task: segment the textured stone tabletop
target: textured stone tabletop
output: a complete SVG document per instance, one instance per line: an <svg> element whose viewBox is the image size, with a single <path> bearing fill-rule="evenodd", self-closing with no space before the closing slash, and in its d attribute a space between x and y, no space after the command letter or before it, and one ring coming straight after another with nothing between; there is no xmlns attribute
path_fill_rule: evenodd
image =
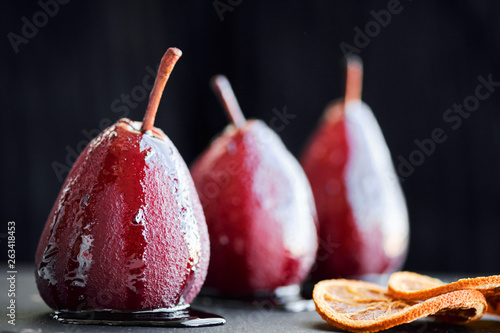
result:
<svg viewBox="0 0 500 333"><path fill-rule="evenodd" d="M82 325L60 324L50 317L50 310L41 299L35 286L33 266L24 265L18 268L16 276L16 315L15 326L9 324L8 309L9 302L8 291L7 270L5 266L0 267L6 275L0 284L0 293L2 301L2 315L0 319L0 332L36 333L49 332L53 333L72 332L154 332L170 331L191 332L322 332L342 332L323 321L316 312L291 313L276 309L270 308L266 302L259 302L247 303L225 300L218 300L200 296L193 304L193 308L214 313L223 316L228 321L225 325L209 327L182 328L110 326L98 325ZM500 318L487 315L477 322L461 326L438 323L427 320L420 320L413 323L399 326L384 332L500 332Z"/></svg>

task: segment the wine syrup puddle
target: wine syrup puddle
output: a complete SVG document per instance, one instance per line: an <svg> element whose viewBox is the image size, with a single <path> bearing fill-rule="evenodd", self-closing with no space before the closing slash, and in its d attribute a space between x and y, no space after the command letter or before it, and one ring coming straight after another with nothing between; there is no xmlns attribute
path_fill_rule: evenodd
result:
<svg viewBox="0 0 500 333"><path fill-rule="evenodd" d="M242 304L254 306L258 308L272 311L277 310L294 313L315 311L314 300L302 297L300 287L296 285L292 285L290 286L282 287L278 288L271 293L267 292L258 293L254 293L250 295L232 295L222 294L218 291L208 288L202 289L201 296L204 296L210 299L214 299L236 301Z"/></svg>
<svg viewBox="0 0 500 333"><path fill-rule="evenodd" d="M299 296L293 298L286 298L274 299L273 302L275 308L283 310L283 311L296 313L301 312L310 312L315 310L315 305L312 299L306 299Z"/></svg>
<svg viewBox="0 0 500 333"><path fill-rule="evenodd" d="M82 324L101 325L124 326L146 326L169 327L200 327L226 324L226 320L221 316L205 312L188 307L183 309L158 311L125 312L105 311L56 311L51 314L53 319L65 324Z"/></svg>

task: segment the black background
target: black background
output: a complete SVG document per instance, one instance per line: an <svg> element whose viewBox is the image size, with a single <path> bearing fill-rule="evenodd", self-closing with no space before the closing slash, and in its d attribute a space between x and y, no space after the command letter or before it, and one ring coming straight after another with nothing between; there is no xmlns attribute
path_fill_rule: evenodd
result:
<svg viewBox="0 0 500 333"><path fill-rule="evenodd" d="M176 145L188 164L206 147L210 140L228 122L208 87L208 80L213 74L224 73L229 77L246 116L260 118L268 123L274 117L273 108L297 115L279 134L292 152L298 156L329 101L343 95L344 79L343 54L339 46L343 41L354 46L355 26L364 31L366 23L375 20L370 11L386 10L388 1L231 1L236 5L219 16L212 1L71 1L59 7L58 12L15 52L8 37L9 31L22 36L23 16L33 23L33 15L42 10L36 2L26 5L16 1L2 1L0 81L2 122L0 211L3 237L7 229L7 221L15 220L17 228L17 260L31 261L44 223L62 184L53 168L54 161L65 166L69 150L80 151L87 139L84 130L94 134L124 114L135 120L141 120L147 103L147 97L129 107L120 101L122 94L138 93L149 73L146 67L155 68L164 52L170 46L180 47L184 54L178 63L167 86L155 124L164 130ZM401 155L406 160L417 147L413 141L429 138L434 128L442 128L448 137L402 182L411 217L411 244L406 268L419 271L499 272L500 268L499 236L500 232L499 177L500 155L500 89L494 92L455 130L442 118L446 110L475 93L479 75L500 82L500 1L443 1L401 0L402 10L359 51L365 66L364 99L372 108L382 128L396 165ZM5 237L1 239L1 258L6 256Z"/></svg>

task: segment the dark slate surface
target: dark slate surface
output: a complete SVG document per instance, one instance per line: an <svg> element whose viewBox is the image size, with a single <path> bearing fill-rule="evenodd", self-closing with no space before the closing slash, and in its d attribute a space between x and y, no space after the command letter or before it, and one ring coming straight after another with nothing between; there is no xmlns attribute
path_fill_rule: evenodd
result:
<svg viewBox="0 0 500 333"><path fill-rule="evenodd" d="M93 325L81 325L61 324L52 319L49 315L51 311L44 303L37 291L34 279L33 266L25 265L18 268L16 284L16 326L7 324L6 307L10 299L7 297L8 285L5 277L0 284L1 305L0 332L39 333L52 332L56 333L65 332L159 332L167 331L199 332L342 332L323 321L316 312L290 313L275 309L270 309L265 302L246 303L234 301L213 299L206 297L199 297L194 304L194 308L218 314L224 316L228 322L224 325L211 327L193 328L132 327ZM421 320L385 331L390 333L399 332L500 332L500 317L486 316L479 321L465 326L454 326L425 320ZM7 269L2 265L3 275L7 275ZM448 280L448 275L442 279Z"/></svg>

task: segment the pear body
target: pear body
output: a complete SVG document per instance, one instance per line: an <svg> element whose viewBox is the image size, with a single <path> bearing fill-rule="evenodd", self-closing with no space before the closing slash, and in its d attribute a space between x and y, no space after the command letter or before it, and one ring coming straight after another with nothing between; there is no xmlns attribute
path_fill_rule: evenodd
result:
<svg viewBox="0 0 500 333"><path fill-rule="evenodd" d="M380 128L370 108L362 102L352 102L347 104L345 111L343 101L339 101L329 107L322 122L311 138L301 158L301 163L308 177L313 191L318 213L321 246L318 252L316 271L312 272L315 280L343 277L350 277L373 273L385 273L395 271L401 267L405 258L408 245L409 229L408 215L403 193L393 166L390 154Z"/></svg>
<svg viewBox="0 0 500 333"><path fill-rule="evenodd" d="M212 143L191 167L191 172L204 209L211 241L211 261L205 285L223 294L240 295L271 292L279 287L300 284L306 277L313 263L317 247L317 219L311 190L304 173L299 164L287 150L277 135L262 122L257 120L250 120L241 129L231 125L218 137Z"/></svg>
<svg viewBox="0 0 500 333"><path fill-rule="evenodd" d="M121 119L90 142L78 158L65 181L47 221L39 243L36 255L36 280L40 295L52 309L73 311L97 310L139 311L180 307L190 303L199 291L205 279L209 258L209 242L206 225L201 205L188 170L182 158L173 144L161 131L155 128L149 133L140 133L141 123Z"/></svg>

